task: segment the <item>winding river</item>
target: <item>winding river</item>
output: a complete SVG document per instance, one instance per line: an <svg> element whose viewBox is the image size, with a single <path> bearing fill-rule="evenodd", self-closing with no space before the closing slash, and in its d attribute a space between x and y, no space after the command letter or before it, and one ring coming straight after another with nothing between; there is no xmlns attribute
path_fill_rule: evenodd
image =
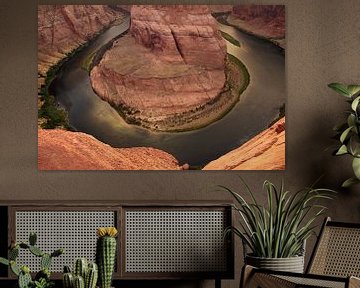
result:
<svg viewBox="0 0 360 288"><path fill-rule="evenodd" d="M204 128L188 132L174 133L165 133L153 132L137 126L127 124L107 102L103 101L93 92L88 73L81 68L83 61L92 53L107 43L113 38L127 30L129 26L129 19L123 23L109 28L87 47L73 57L63 66L52 85L51 89L59 102L68 111L70 124L78 131L92 135L101 141L115 147L132 147L145 146L158 148L168 152L176 157L181 164L188 163L195 166L204 165L239 146L266 128L269 123L278 115L280 106L285 102L285 58L278 47L268 42L243 33L232 27L219 24L221 30L231 35L241 43L241 48L227 42L228 53L238 57L247 66L250 76L250 83L236 106L222 119Z"/></svg>

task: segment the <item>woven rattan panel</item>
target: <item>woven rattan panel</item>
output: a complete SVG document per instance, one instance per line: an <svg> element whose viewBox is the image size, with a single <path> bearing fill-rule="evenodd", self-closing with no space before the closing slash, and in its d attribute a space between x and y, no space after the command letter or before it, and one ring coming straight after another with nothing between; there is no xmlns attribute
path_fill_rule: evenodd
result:
<svg viewBox="0 0 360 288"><path fill-rule="evenodd" d="M286 280L292 283L297 284L293 287L311 287L332 288L344 288L346 287L345 283L346 279L345 278L343 282L327 280L311 278L300 277L290 276L274 276L285 280Z"/></svg>
<svg viewBox="0 0 360 288"><path fill-rule="evenodd" d="M158 272L221 272L226 271L226 254L223 236L223 232L226 224L224 211L215 211L167 210L143 210L139 211L126 211L125 215L126 223L126 244L125 242L126 251L125 272L141 272L145 273Z"/></svg>
<svg viewBox="0 0 360 288"><path fill-rule="evenodd" d="M64 248L65 252L63 255L54 259L50 270L53 272L62 272L64 265L72 265L75 259L79 257L85 257L89 260L95 260L96 236L96 228L104 226L115 226L115 211L16 211L16 240L28 242L29 232L36 231L38 240L37 246L45 252L50 253L59 248ZM39 271L40 265L40 259L34 256L28 251L22 251L19 255L18 262L28 265L32 271Z"/></svg>
<svg viewBox="0 0 360 288"><path fill-rule="evenodd" d="M325 228L322 239L312 265L309 272L315 274L337 276L353 276L360 277L360 229L343 227L332 227L330 226Z"/></svg>

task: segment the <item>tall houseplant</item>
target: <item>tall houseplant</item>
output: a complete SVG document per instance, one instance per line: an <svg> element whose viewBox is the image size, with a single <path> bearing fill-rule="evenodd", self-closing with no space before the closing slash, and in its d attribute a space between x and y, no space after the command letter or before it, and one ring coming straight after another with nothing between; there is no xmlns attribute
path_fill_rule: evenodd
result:
<svg viewBox="0 0 360 288"><path fill-rule="evenodd" d="M347 117L346 121L333 129L338 133L338 137L340 142L338 149L333 153L336 155L344 155L349 154L352 158L352 165L354 176L346 180L342 185L343 187L347 187L351 185L360 183L360 108L359 104L360 100L360 85L346 85L339 83L332 83L328 85L328 86L339 94L345 97L350 105L350 109L346 111Z"/></svg>
<svg viewBox="0 0 360 288"><path fill-rule="evenodd" d="M304 243L314 232L315 224L315 220L323 214L326 208L316 202L321 199L331 199L332 190L307 188L294 193L285 190L282 184L279 190L270 181L265 181L264 185L267 195L267 202L266 206L261 205L256 199L248 186L244 183L246 192L251 198L250 202L245 200L241 195L226 187L220 186L233 196L236 202L233 207L240 216L239 227L230 227L226 229L226 233L232 232L241 238L245 247L248 247L251 253L244 255L246 264L262 268L295 272L303 272L304 262Z"/></svg>

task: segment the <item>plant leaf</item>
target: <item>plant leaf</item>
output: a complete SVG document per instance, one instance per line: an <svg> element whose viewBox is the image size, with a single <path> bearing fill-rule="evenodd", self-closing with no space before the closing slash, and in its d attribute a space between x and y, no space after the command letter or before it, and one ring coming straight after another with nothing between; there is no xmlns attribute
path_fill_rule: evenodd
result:
<svg viewBox="0 0 360 288"><path fill-rule="evenodd" d="M359 106L360 96L356 97L352 102L351 107L353 111L356 111L358 104Z"/></svg>
<svg viewBox="0 0 360 288"><path fill-rule="evenodd" d="M357 157L359 157L360 155L360 140L359 136L355 134L351 136L347 146L348 150L352 156Z"/></svg>
<svg viewBox="0 0 360 288"><path fill-rule="evenodd" d="M0 257L0 263L5 265L9 265L9 260L2 257Z"/></svg>
<svg viewBox="0 0 360 288"><path fill-rule="evenodd" d="M343 155L348 153L348 151L346 145L342 145L338 150L336 153L336 155Z"/></svg>
<svg viewBox="0 0 360 288"><path fill-rule="evenodd" d="M343 188L347 188L353 185L358 184L360 183L360 180L354 177L353 177L351 178L350 178L343 182L342 186Z"/></svg>
<svg viewBox="0 0 360 288"><path fill-rule="evenodd" d="M346 85L339 83L332 83L327 86L343 96L348 97L346 98L351 98L351 96Z"/></svg>
<svg viewBox="0 0 360 288"><path fill-rule="evenodd" d="M360 85L348 85L347 88L348 91L351 96L354 96L358 94L359 92L360 94Z"/></svg>
<svg viewBox="0 0 360 288"><path fill-rule="evenodd" d="M360 180L360 158L354 157L352 164L352 166L354 173L356 177L356 178Z"/></svg>
<svg viewBox="0 0 360 288"><path fill-rule="evenodd" d="M341 144L342 142L343 144L346 139L349 133L352 129L354 127L350 126L352 127L349 127L345 130L343 132L340 137Z"/></svg>
<svg viewBox="0 0 360 288"><path fill-rule="evenodd" d="M356 115L354 113L350 113L347 119L347 123L349 127L354 126L352 127L357 128L356 121ZM357 129L356 130L355 132L357 132Z"/></svg>

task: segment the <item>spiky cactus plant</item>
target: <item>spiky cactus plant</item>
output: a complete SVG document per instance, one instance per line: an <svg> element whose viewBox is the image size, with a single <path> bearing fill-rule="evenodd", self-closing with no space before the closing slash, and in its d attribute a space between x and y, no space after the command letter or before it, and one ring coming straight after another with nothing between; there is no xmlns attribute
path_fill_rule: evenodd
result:
<svg viewBox="0 0 360 288"><path fill-rule="evenodd" d="M103 228L103 227L97 229L98 240L97 241L96 255L96 259L99 270L99 283L100 288L111 288L112 277L114 270L115 261L116 255L116 245L117 247L116 237L118 233L116 227L109 227Z"/></svg>
<svg viewBox="0 0 360 288"><path fill-rule="evenodd" d="M29 243L22 242L18 243L12 242L10 248L8 252L8 259L0 257L0 263L9 266L14 274L18 277L18 284L19 288L40 287L50 287L52 283L50 280L50 271L49 271L52 260L53 257L57 257L64 253L63 249L56 250L50 254L44 253L41 249L36 246L37 238L36 233L30 233L29 239ZM33 281L30 274L30 270L28 266L19 266L16 262L20 249L24 249L27 250L34 255L41 258L41 264L40 262L41 270L35 275L35 281Z"/></svg>
<svg viewBox="0 0 360 288"><path fill-rule="evenodd" d="M74 278L73 273L72 275L71 270L67 265L66 267L65 265L62 279L63 281L63 287L66 288L73 288Z"/></svg>
<svg viewBox="0 0 360 288"><path fill-rule="evenodd" d="M88 263L87 259L83 258L78 258L75 262L74 268L74 272L75 276L80 276L85 280L86 273L88 268Z"/></svg>
<svg viewBox="0 0 360 288"><path fill-rule="evenodd" d="M95 288L97 283L98 275L98 269L97 264L92 262L88 263L87 259L83 258L80 258L75 261L74 266L74 273L72 273L70 267L66 266L64 267L63 280L63 287L66 288Z"/></svg>
<svg viewBox="0 0 360 288"><path fill-rule="evenodd" d="M86 273L85 280L85 287L88 288L95 288L97 283L98 277L98 267L96 263L91 263L88 265L88 269Z"/></svg>
<svg viewBox="0 0 360 288"><path fill-rule="evenodd" d="M31 274L30 276L30 271L29 267L25 266L22 266L20 270L21 270L18 276L18 284L19 288L27 288L31 285L32 281Z"/></svg>

